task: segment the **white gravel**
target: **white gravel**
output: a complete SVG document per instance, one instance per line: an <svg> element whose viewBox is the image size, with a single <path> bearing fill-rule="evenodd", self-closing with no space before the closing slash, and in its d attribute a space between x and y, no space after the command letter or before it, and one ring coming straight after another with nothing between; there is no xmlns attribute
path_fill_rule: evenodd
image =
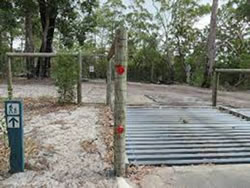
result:
<svg viewBox="0 0 250 188"><path fill-rule="evenodd" d="M13 94L15 98L24 98L29 97L33 98L46 97L57 97L57 92L56 88L51 81L34 80L33 82L29 83L14 83L13 88ZM106 85L105 81L101 80L92 80L94 81L87 82L83 82L82 85L82 101L85 103L106 103ZM154 103L153 101L144 96L144 89L137 85L134 85L137 89L133 88L130 91L129 87L128 97L128 101L127 99L128 104L150 104ZM3 97L7 97L7 85L5 84L0 84L0 96ZM141 91L137 93L137 90ZM136 93L132 91L134 91L135 89Z"/></svg>
<svg viewBox="0 0 250 188"><path fill-rule="evenodd" d="M41 149L39 152L39 156L34 159L29 161L31 164L42 169L34 171L28 170L23 173L15 174L1 182L0 183L0 188L43 188L76 188L81 187L92 188L105 187L109 188L116 187L116 183L115 180L106 176L105 170L111 167L103 161L106 149L101 139L101 133L102 127L98 123L98 116L99 108L85 106L87 107L79 107L75 110L70 112L65 110L61 110L57 112L41 116L36 116L26 123L25 128L25 136L30 136L41 145ZM97 146L97 152L91 153L87 152L81 147L80 143L85 140L94 142Z"/></svg>

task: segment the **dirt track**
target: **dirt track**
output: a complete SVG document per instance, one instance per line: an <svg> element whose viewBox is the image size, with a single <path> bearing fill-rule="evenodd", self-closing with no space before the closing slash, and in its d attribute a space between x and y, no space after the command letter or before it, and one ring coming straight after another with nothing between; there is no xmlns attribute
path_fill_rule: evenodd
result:
<svg viewBox="0 0 250 188"><path fill-rule="evenodd" d="M135 83L129 82L128 85L128 101L127 101L129 105L155 105L160 104L164 105L181 106L207 106L211 105L211 89L204 89L183 85L159 85L151 84ZM36 98L41 97L47 96L54 97L57 95L56 89L52 82L47 80L41 81L42 80L32 81L23 80L19 80L14 82L14 96L23 98L28 97ZM106 86L105 82L101 80L85 82L82 83L83 102L88 103L105 103ZM218 104L220 104L237 107L250 107L250 91L238 92L231 92L219 91L218 96ZM7 84L0 84L0 96L7 96Z"/></svg>
<svg viewBox="0 0 250 188"><path fill-rule="evenodd" d="M90 187L102 187L117 188L115 180L107 176L106 170L112 167L104 160L107 150L100 132L103 128L99 122L100 118L99 112L103 112L103 105L92 103L105 103L106 86L105 82L100 80L88 82L83 82L82 86L83 100L83 106L69 106L65 109L57 105L54 97L57 95L56 89L52 82L47 80L37 81L18 80L14 82L14 97L19 98L25 98L25 125L24 130L25 134L25 138L31 138L38 149L37 155L26 159L27 167L25 173L0 176L0 187L15 187L19 188L34 187ZM160 105L183 106L206 106L211 105L211 90L198 88L182 85L159 85L135 83L128 83L128 105ZM238 107L250 107L250 92L219 92L219 104L228 105ZM0 84L0 97L7 97L7 84ZM112 120L108 118L112 114L107 114L108 121L111 126ZM94 150L87 151L91 143ZM136 181L139 181L138 174L135 174ZM0 113L4 110L0 107ZM147 181L143 181L142 185L146 182L148 185ZM140 173L144 174L142 169ZM7 172L7 168L3 170Z"/></svg>

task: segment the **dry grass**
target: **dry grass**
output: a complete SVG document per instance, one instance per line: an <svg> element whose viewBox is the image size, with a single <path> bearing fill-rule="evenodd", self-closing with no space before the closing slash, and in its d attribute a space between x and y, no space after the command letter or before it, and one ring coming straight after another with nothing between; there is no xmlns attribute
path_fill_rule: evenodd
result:
<svg viewBox="0 0 250 188"><path fill-rule="evenodd" d="M9 147L7 147L0 139L0 174L6 174L9 169L9 157L10 151ZM37 156L39 151L39 147L38 145L32 138L28 137L29 138L25 138L24 142L25 154L26 165L31 158L33 158Z"/></svg>
<svg viewBox="0 0 250 188"><path fill-rule="evenodd" d="M29 137L25 139L24 144L25 151L25 155L27 159L31 158L37 155L38 155L39 149L38 143L33 140L33 139Z"/></svg>
<svg viewBox="0 0 250 188"><path fill-rule="evenodd" d="M73 104L63 104L65 105L60 104L57 102L57 98L49 97L43 96L45 97L40 97L36 99L32 98L25 98L24 101L24 111L30 115L43 115L54 112L64 109L69 111L74 110L77 108L77 105Z"/></svg>
<svg viewBox="0 0 250 188"><path fill-rule="evenodd" d="M7 171L8 171L9 161L9 153L10 153L9 149L4 143L0 141L0 174L2 174Z"/></svg>
<svg viewBox="0 0 250 188"><path fill-rule="evenodd" d="M129 166L127 170L127 174L129 179L134 183L138 185L140 185L141 181L145 176L149 174L155 169L156 169L156 167L150 166L144 166L140 165L142 166Z"/></svg>
<svg viewBox="0 0 250 188"><path fill-rule="evenodd" d="M114 122L113 115L110 109L111 108L106 107L100 112L99 117L100 117L99 122L104 128L102 133L103 137L103 140L105 144L107 149L107 153L105 155L105 159L104 157L105 162L106 162L112 165L113 163L113 130ZM127 175L130 180L136 184L139 185L144 176L151 173L155 168L156 167L148 166L129 166L127 170Z"/></svg>
<svg viewBox="0 0 250 188"><path fill-rule="evenodd" d="M80 144L82 148L83 148L85 152L90 153L94 153L98 152L97 146L95 142L95 140L90 140L92 141L84 140L86 141L81 141Z"/></svg>

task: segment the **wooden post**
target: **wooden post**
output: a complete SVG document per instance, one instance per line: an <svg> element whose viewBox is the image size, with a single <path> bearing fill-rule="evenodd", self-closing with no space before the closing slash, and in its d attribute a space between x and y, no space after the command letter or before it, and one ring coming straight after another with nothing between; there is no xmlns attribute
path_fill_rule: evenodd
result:
<svg viewBox="0 0 250 188"><path fill-rule="evenodd" d="M123 28L121 28L116 31L115 55L115 109L114 120L115 118L114 131L114 168L116 176L125 176L126 172L125 157L125 147L126 125L126 109L127 87L127 31Z"/></svg>
<svg viewBox="0 0 250 188"><path fill-rule="evenodd" d="M7 56L7 70L8 74L7 72L8 76L7 74L8 84L8 98L10 101L13 97L13 88L12 73L11 59L12 58Z"/></svg>
<svg viewBox="0 0 250 188"><path fill-rule="evenodd" d="M212 88L213 86L212 93L212 106L216 106L217 102L217 93L219 81L219 73L215 71L214 72L213 80L213 84Z"/></svg>
<svg viewBox="0 0 250 188"><path fill-rule="evenodd" d="M78 59L78 72L77 87L77 103L80 104L82 103L82 56L81 52L79 52Z"/></svg>
<svg viewBox="0 0 250 188"><path fill-rule="evenodd" d="M111 109L112 107L112 59L108 61L107 68L107 81L106 96L106 103Z"/></svg>

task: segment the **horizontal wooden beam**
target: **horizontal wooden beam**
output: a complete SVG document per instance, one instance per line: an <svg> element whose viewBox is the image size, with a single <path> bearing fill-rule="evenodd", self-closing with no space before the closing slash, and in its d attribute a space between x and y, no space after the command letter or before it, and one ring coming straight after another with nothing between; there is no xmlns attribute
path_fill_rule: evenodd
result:
<svg viewBox="0 0 250 188"><path fill-rule="evenodd" d="M56 57L58 55L67 55L74 56L78 56L78 53L21 53L23 52L19 53L17 53L9 52L5 54L9 57Z"/></svg>
<svg viewBox="0 0 250 188"><path fill-rule="evenodd" d="M216 72L221 73L250 73L250 69L215 69Z"/></svg>
<svg viewBox="0 0 250 188"><path fill-rule="evenodd" d="M17 53L9 52L5 54L8 56L6 57L55 57L59 55L77 56L76 57L80 54L78 53L22 53L24 52ZM82 53L82 56L87 56L102 57L106 58L107 56L108 55L102 54L96 54L90 55Z"/></svg>

